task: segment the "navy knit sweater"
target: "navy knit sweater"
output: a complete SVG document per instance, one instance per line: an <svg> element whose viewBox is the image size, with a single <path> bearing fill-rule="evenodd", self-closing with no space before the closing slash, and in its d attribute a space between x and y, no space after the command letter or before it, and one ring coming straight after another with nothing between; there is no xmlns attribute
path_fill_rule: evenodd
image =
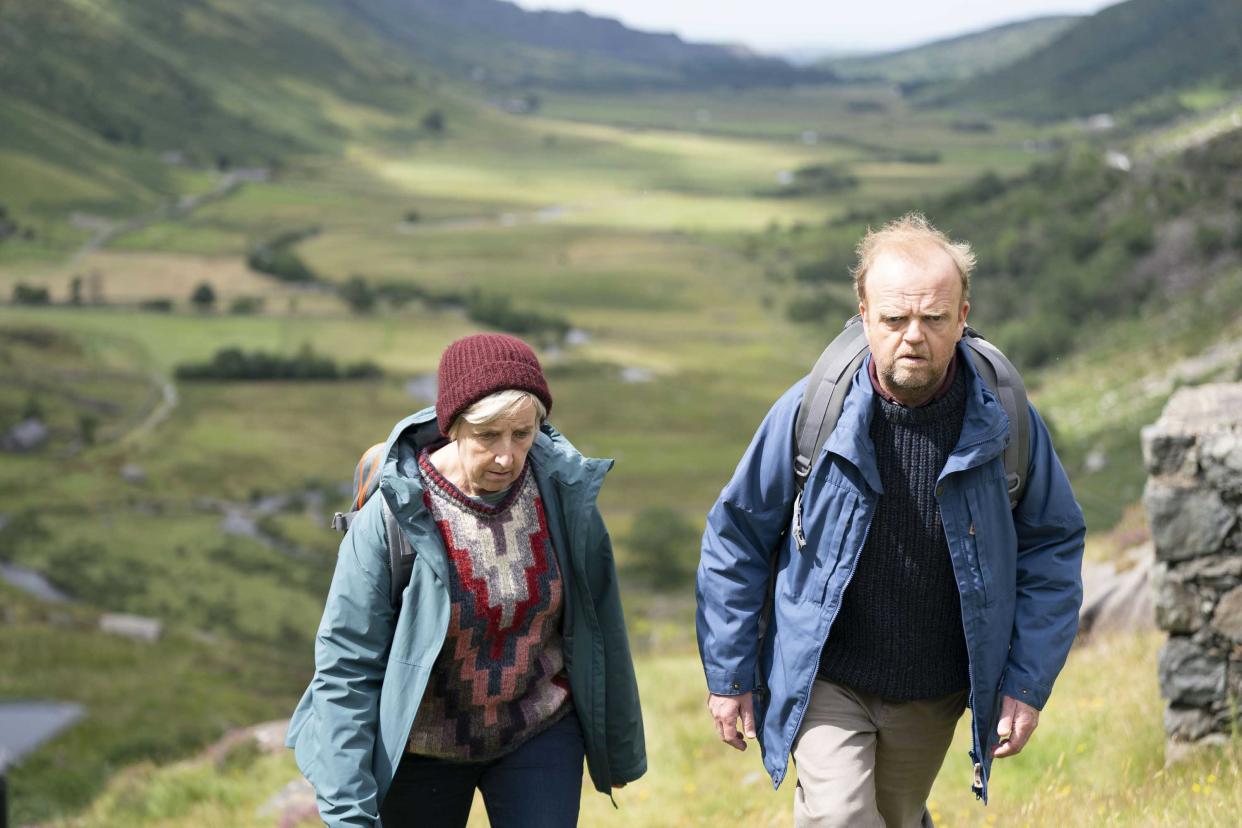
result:
<svg viewBox="0 0 1242 828"><path fill-rule="evenodd" d="M876 396L870 431L883 490L861 556L821 655L819 676L862 692L897 701L936 698L968 687L968 664L957 585L934 491L937 479L960 435L965 408L967 371L958 370L946 394L922 407L908 408Z"/></svg>

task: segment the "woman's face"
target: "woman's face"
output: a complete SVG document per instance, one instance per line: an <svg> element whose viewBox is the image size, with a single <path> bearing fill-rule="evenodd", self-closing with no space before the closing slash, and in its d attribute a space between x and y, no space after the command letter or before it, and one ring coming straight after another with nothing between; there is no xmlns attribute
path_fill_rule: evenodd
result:
<svg viewBox="0 0 1242 828"><path fill-rule="evenodd" d="M522 470L539 428L536 409L530 402L526 402L512 415L479 426L461 420L455 443L462 480L454 481L465 494L475 496L485 493L502 491L512 485Z"/></svg>

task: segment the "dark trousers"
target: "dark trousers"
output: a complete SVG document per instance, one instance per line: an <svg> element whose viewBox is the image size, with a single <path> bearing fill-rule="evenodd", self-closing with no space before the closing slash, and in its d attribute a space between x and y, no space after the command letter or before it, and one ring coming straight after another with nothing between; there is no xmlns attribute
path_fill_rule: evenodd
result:
<svg viewBox="0 0 1242 828"><path fill-rule="evenodd" d="M572 828L578 821L585 745L577 717L572 711L560 721L506 755L489 762L462 763L407 754L402 760L380 810L383 828L461 828L466 825L476 788L482 793L491 828Z"/></svg>

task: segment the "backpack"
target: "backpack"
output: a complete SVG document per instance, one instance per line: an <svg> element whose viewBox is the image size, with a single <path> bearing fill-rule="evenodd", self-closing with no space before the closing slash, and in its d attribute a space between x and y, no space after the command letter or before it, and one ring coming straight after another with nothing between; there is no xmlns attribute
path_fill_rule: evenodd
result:
<svg viewBox="0 0 1242 828"><path fill-rule="evenodd" d="M386 443L379 443L370 447L363 453L356 466L353 479L353 497L350 511L334 513L330 526L343 534L347 532L354 519L370 497L378 490L385 453ZM400 527L386 500L381 497L381 506L389 556L389 566L391 575L390 600L395 611L400 608L403 592L410 579L416 553Z"/></svg>
<svg viewBox="0 0 1242 828"><path fill-rule="evenodd" d="M794 471L797 492L787 530L781 534L782 542L787 532L792 532L799 551L805 547L806 540L802 530L802 493L815 461L840 417L851 382L869 350L860 315L855 315L846 322L843 329L824 350L812 370L798 413L795 430ZM1016 507L1025 491L1029 453L1030 418L1025 387L1019 373L1003 353L972 328L966 325L961 341L967 346L967 353L980 375L1000 401L1011 424L1011 437L1004 451L1003 461L1011 510ZM772 612L778 554L772 552L768 592L759 619L759 637L762 642Z"/></svg>

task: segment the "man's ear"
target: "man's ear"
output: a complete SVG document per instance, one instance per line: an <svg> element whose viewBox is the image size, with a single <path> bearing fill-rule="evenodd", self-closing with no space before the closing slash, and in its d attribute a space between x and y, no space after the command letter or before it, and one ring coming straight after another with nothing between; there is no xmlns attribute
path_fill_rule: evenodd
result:
<svg viewBox="0 0 1242 828"><path fill-rule="evenodd" d="M970 304L968 301L963 303L960 315L961 330L959 332L959 338L964 335L964 329L967 323L967 319L970 308Z"/></svg>

